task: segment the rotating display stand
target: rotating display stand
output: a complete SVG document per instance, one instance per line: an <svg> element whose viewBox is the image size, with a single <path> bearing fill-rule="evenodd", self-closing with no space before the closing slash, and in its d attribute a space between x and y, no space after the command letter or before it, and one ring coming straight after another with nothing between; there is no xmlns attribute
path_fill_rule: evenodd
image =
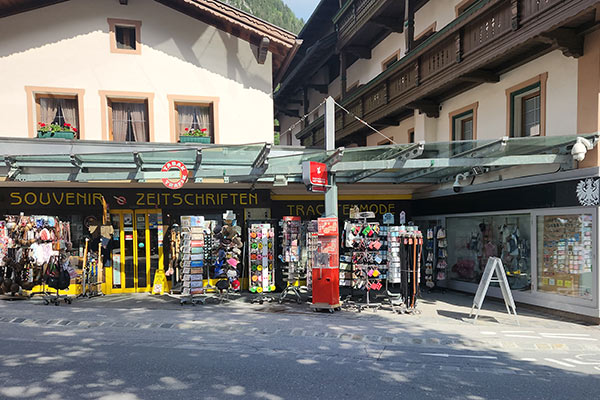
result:
<svg viewBox="0 0 600 400"><path fill-rule="evenodd" d="M262 303L265 301L272 301L273 297L266 295L276 290L275 281L274 261L275 241L275 234L273 226L268 223L251 223L248 229L248 267L249 291L258 295L250 301Z"/></svg>
<svg viewBox="0 0 600 400"><path fill-rule="evenodd" d="M302 303L302 299L299 289L299 282L305 275L306 271L302 267L300 262L301 248L302 226L300 217L284 217L281 224L282 232L281 236L282 252L280 259L284 265L283 270L284 281L286 285L278 300L281 304L285 300L294 300L298 303Z"/></svg>
<svg viewBox="0 0 600 400"><path fill-rule="evenodd" d="M206 289L204 286L206 254L210 251L210 247L208 237L210 237L211 231L210 223L205 222L203 217L199 216L181 216L181 246L180 250L182 279L182 296L180 300L181 304L189 303L194 305L198 303L205 304L205 298L198 296L205 295Z"/></svg>

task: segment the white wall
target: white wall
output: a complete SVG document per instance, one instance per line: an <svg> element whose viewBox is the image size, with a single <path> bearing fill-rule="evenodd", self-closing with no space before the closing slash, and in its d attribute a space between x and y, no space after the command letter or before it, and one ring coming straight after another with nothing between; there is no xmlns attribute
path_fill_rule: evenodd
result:
<svg viewBox="0 0 600 400"><path fill-rule="evenodd" d="M270 53L264 65L259 65L248 43L210 26L151 0L130 0L126 7L115 1L80 0L75 2L67 2L1 19L0 28L0 118L3 122L0 135L27 137L27 114L25 86L37 86L85 89L84 103L85 139L101 140L101 116L99 90L155 93L154 115L155 141L170 141L168 95L181 95L219 97L219 132L222 143L273 142L272 66ZM110 52L107 18L141 20L142 55L114 54Z"/></svg>
<svg viewBox="0 0 600 400"><path fill-rule="evenodd" d="M389 138L396 144L404 144L409 143L408 139L408 131L415 128L415 120L412 116L400 122L400 126L393 126L380 130L381 133ZM377 144L387 139L379 133L373 133L367 137L367 146L377 146Z"/></svg>
<svg viewBox="0 0 600 400"><path fill-rule="evenodd" d="M450 126L448 114L472 103L479 102L477 120L477 139L489 139L498 138L506 135L507 108L506 89L521 83L547 71L548 73L546 92L546 135L550 136L575 134L577 126L577 75L578 71L576 59L565 57L561 52L557 50L530 62L501 76L499 83L485 83L444 102L438 119L437 130L434 137L436 141L448 141Z"/></svg>
<svg viewBox="0 0 600 400"><path fill-rule="evenodd" d="M446 25L455 19L456 15L455 6L463 0L437 0L435 1L429 1L415 13L415 19L414 32L415 36L419 35L434 22L436 22L436 31L441 30Z"/></svg>

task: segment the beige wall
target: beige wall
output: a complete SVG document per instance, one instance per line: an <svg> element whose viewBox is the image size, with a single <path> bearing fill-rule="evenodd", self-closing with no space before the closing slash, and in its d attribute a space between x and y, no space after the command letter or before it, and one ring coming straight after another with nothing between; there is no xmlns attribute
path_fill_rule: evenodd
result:
<svg viewBox="0 0 600 400"><path fill-rule="evenodd" d="M415 14L415 19L414 32L416 37L428 28L431 24L435 23L437 32L440 30L446 25L454 20L456 16L455 6L463 0L438 0L436 1L429 1L420 9Z"/></svg>
<svg viewBox="0 0 600 400"><path fill-rule="evenodd" d="M273 138L272 66L270 53L265 65L258 65L250 44L235 37L151 0L130 0L126 7L115 1L80 0L75 2L67 2L1 19L0 27L0 118L3 122L0 136L28 137L28 127L26 86L85 89L84 100L85 139L100 140L102 136L101 127L107 116L102 114L100 91L141 92L154 94L154 137L157 142L170 142L169 106L168 95L219 98L219 135L221 143L271 142ZM108 18L141 20L141 54L116 54L110 52Z"/></svg>
<svg viewBox="0 0 600 400"><path fill-rule="evenodd" d="M393 140L392 141L396 144L404 144L409 142L408 131L415 128L415 119L411 117L401 121L399 126L394 126L383 129L380 130L382 134ZM375 146L382 142L386 140L386 138L379 134L375 133L367 136L367 146Z"/></svg>

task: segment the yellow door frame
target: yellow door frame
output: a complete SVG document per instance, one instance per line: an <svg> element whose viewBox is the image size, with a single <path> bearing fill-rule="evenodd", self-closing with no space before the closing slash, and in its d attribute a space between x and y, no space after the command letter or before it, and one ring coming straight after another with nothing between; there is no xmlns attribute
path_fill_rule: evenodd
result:
<svg viewBox="0 0 600 400"><path fill-rule="evenodd" d="M151 260L149 219L150 214L162 214L162 210L158 209L121 209L117 210L110 210L110 214L119 215L119 228L120 262L121 288L113 288L113 268L107 268L105 273L107 277L103 293L109 294L126 293L143 293L152 291L152 285L150 273L151 267ZM124 221L123 216L126 214L131 214L133 221L133 244L132 248L133 266L133 276L134 284L132 288L125 288L125 242ZM137 215L144 215L145 222L144 229L145 244L144 249L146 257L146 263L145 267L146 275L146 286L139 287L139 267L138 228ZM164 262L163 247L158 246L159 268Z"/></svg>

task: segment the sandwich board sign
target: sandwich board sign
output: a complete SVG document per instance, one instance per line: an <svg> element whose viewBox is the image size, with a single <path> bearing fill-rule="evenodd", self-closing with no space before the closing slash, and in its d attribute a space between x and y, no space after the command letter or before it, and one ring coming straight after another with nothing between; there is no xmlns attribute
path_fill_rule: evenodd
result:
<svg viewBox="0 0 600 400"><path fill-rule="evenodd" d="M516 306L509 286L504 268L501 259L496 257L490 257L488 261L477 290L469 316L471 317L475 308L477 308L475 319L476 321L478 316L486 294L491 282L499 283L502 293L508 314L514 315L518 325L520 325L516 311ZM493 278L494 272L496 273L496 278Z"/></svg>

